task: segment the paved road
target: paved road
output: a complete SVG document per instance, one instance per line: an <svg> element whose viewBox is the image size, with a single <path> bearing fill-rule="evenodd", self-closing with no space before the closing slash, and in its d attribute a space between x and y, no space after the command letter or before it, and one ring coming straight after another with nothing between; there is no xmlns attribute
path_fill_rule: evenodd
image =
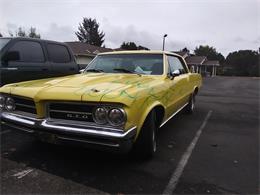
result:
<svg viewBox="0 0 260 195"><path fill-rule="evenodd" d="M260 80L255 78L216 77L205 79L203 88L197 98L195 115L179 114L165 125L159 133L159 145L158 152L152 161L140 161L128 156L121 156L78 148L52 145L38 142L31 138L18 133L10 129L1 129L1 193L8 193L105 193L128 194L160 194L167 191L171 193L211 193L215 194L238 193L243 194L247 193L254 194L259 193L259 84ZM211 110L208 120L204 120ZM174 186L169 181L175 181Z"/></svg>

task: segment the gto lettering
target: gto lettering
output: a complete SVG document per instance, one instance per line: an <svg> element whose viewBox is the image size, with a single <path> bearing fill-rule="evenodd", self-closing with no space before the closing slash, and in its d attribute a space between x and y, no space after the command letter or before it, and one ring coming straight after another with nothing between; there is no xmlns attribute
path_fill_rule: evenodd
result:
<svg viewBox="0 0 260 195"><path fill-rule="evenodd" d="M87 114L78 114L68 113L67 115L66 113L67 118L71 118L80 119L88 119L88 118Z"/></svg>

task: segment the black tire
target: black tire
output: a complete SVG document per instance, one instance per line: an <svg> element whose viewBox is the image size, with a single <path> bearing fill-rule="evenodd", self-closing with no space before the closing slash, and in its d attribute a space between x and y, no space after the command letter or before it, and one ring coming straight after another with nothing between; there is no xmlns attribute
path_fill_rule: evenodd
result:
<svg viewBox="0 0 260 195"><path fill-rule="evenodd" d="M188 114L192 114L194 112L195 106L195 94L193 93L190 97L189 102L185 109L185 112Z"/></svg>
<svg viewBox="0 0 260 195"><path fill-rule="evenodd" d="M147 159L152 158L155 153L157 149L157 142L156 135L157 131L156 120L156 114L154 110L150 112L145 121L142 127L134 146L133 150L134 154L138 156L138 158Z"/></svg>

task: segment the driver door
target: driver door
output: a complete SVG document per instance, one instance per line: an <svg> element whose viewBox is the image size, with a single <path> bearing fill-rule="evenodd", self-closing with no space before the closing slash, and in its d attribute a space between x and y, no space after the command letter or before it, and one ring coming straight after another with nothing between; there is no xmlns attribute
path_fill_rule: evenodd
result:
<svg viewBox="0 0 260 195"><path fill-rule="evenodd" d="M168 102L168 108L169 112L167 117L169 117L174 113L177 111L187 103L186 91L185 91L188 86L188 72L183 65L178 57L170 55L167 55L168 63L168 73L170 76L170 73L176 70L180 70L180 74L173 77L169 76L168 80L169 90L169 95L170 99Z"/></svg>

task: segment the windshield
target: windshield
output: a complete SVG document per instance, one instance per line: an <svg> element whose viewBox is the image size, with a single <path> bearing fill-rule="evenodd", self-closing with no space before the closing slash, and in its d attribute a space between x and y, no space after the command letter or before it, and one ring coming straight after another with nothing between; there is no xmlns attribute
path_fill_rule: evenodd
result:
<svg viewBox="0 0 260 195"><path fill-rule="evenodd" d="M162 75L163 73L163 55L161 54L110 54L106 55L100 55L95 58L86 68L84 72L95 72L116 73L127 73L132 74L137 73L135 74L154 75Z"/></svg>
<svg viewBox="0 0 260 195"><path fill-rule="evenodd" d="M2 38L0 40L0 50L2 50L2 48L12 39Z"/></svg>

